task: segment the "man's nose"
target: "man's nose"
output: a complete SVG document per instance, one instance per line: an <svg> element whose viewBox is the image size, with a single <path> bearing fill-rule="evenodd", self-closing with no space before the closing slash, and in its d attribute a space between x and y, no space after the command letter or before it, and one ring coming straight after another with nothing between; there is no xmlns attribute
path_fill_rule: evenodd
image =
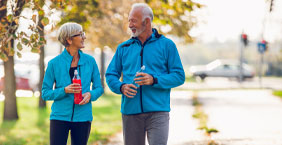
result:
<svg viewBox="0 0 282 145"><path fill-rule="evenodd" d="M134 26L132 22L129 22L129 28L132 28Z"/></svg>

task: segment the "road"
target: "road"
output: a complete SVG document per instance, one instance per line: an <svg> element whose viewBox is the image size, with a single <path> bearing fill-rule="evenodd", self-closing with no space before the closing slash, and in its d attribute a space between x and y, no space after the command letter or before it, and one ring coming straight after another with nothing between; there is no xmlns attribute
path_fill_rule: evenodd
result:
<svg viewBox="0 0 282 145"><path fill-rule="evenodd" d="M282 124L281 126L282 119L282 99L272 96L272 90L224 90L222 91L215 91L199 92L199 99L203 104L203 109L208 115L208 122L209 126L214 127L220 131L212 137L221 144L234 145L282 145Z"/></svg>
<svg viewBox="0 0 282 145"><path fill-rule="evenodd" d="M240 89L244 88L251 89L261 89L259 88L269 89L282 90L282 78L276 77L263 77L260 82L258 77L251 79L247 79L247 80L242 82L242 83L239 82L235 79L231 80L227 78L206 78L205 81L201 82L202 81L198 80L195 82L188 82L178 88L193 90L196 89L204 90L202 89Z"/></svg>

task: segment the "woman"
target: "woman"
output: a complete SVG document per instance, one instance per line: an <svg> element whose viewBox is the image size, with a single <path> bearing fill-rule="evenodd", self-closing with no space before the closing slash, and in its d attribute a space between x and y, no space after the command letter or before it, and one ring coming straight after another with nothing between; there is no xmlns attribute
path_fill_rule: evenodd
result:
<svg viewBox="0 0 282 145"><path fill-rule="evenodd" d="M51 108L50 121L50 145L63 145L67 143L69 131L71 132L71 141L72 145L86 145L88 140L91 128L91 122L93 118L92 113L92 106L91 101L96 101L103 93L103 89L101 83L99 71L95 59L91 56L84 53L79 49L84 48L85 33L82 30L82 25L75 23L65 23L60 27L58 39L65 47L64 51L49 62L47 68L44 78L42 88L42 97L44 101L50 100L54 101ZM73 74L76 69L81 79L81 85L72 83ZM82 90L83 100L78 104L74 104L74 93L78 93ZM92 81L92 90L90 90L90 85Z"/></svg>

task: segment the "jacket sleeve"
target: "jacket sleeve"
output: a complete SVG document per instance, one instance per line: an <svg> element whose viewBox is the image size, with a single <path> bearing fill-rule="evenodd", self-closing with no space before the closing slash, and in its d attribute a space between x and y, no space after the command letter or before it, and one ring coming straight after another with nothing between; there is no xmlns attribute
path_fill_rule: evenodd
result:
<svg viewBox="0 0 282 145"><path fill-rule="evenodd" d="M121 94L121 92L120 88L123 83L120 80L122 69L122 61L120 53L120 49L119 46L109 65L106 72L106 80L107 84L112 91L117 94Z"/></svg>
<svg viewBox="0 0 282 145"><path fill-rule="evenodd" d="M167 89L173 88L179 86L183 84L185 80L185 75L184 71L179 54L177 50L176 45L172 42L168 44L167 49L167 67L168 73L166 74L162 74L157 76L153 76L159 81L157 83L153 85L153 87Z"/></svg>
<svg viewBox="0 0 282 145"><path fill-rule="evenodd" d="M49 62L45 73L44 79L42 85L42 96L43 100L47 101L48 100L58 100L64 98L66 94L64 88L65 87L57 88L53 89L53 86L55 82L55 77L54 68L53 64Z"/></svg>
<svg viewBox="0 0 282 145"><path fill-rule="evenodd" d="M90 91L91 95L91 101L96 101L104 92L104 90L101 83L100 75L98 67L95 61L95 59L93 63L94 71L93 70L91 80L92 82L92 90Z"/></svg>

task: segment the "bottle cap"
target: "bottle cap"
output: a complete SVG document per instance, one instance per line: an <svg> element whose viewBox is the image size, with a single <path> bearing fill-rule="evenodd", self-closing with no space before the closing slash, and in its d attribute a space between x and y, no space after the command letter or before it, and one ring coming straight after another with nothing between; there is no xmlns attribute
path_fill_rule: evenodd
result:
<svg viewBox="0 0 282 145"><path fill-rule="evenodd" d="M145 66L144 64L141 68L142 72L143 71L145 70Z"/></svg>
<svg viewBox="0 0 282 145"><path fill-rule="evenodd" d="M78 71L76 69L74 72L74 75L78 75Z"/></svg>

